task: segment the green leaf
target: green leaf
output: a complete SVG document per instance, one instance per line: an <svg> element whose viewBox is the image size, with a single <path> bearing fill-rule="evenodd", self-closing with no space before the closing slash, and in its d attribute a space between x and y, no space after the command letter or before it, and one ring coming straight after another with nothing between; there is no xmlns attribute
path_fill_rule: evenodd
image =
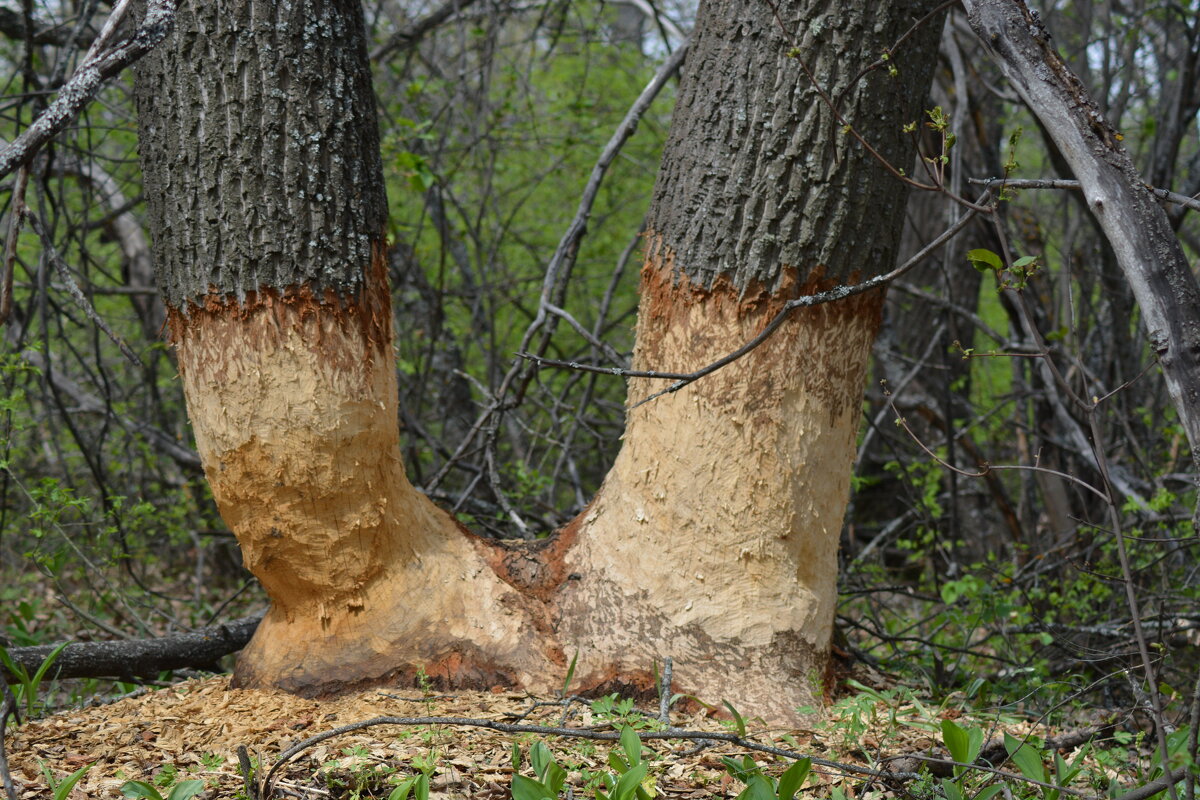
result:
<svg viewBox="0 0 1200 800"><path fill-rule="evenodd" d="M746 736L746 724L744 719L740 713L726 700L722 701L726 708L730 711L734 718L738 735L742 737Z"/></svg>
<svg viewBox="0 0 1200 800"><path fill-rule="evenodd" d="M737 800L776 800L776 795L770 781L764 776L760 774L752 776L745 789L737 796Z"/></svg>
<svg viewBox="0 0 1200 800"><path fill-rule="evenodd" d="M972 764L978 759L982 749L983 741L983 729L978 727L974 727L968 730L969 741L968 756L966 763Z"/></svg>
<svg viewBox="0 0 1200 800"><path fill-rule="evenodd" d="M630 765L638 765L641 761L641 752L642 748L640 739L630 726L623 726L620 735L620 741L622 748L626 754Z"/></svg>
<svg viewBox="0 0 1200 800"><path fill-rule="evenodd" d="M1080 765L1081 757L1077 757L1074 762L1069 763L1056 752L1054 755L1056 782L1059 786L1066 786L1083 771Z"/></svg>
<svg viewBox="0 0 1200 800"><path fill-rule="evenodd" d="M631 766L614 750L609 753L607 760L609 767L620 774L624 774Z"/></svg>
<svg viewBox="0 0 1200 800"><path fill-rule="evenodd" d="M519 746L515 741L512 746L511 755L511 763L513 771L516 772L520 770L522 760L521 753Z"/></svg>
<svg viewBox="0 0 1200 800"><path fill-rule="evenodd" d="M627 771L619 780L611 796L613 800L629 800L635 796L638 789L648 770L648 765L644 763L639 763Z"/></svg>
<svg viewBox="0 0 1200 800"><path fill-rule="evenodd" d="M1003 263L1000 257L991 250L982 248L978 249L973 249L967 252L967 258L977 270L985 272L989 269L998 271L1003 269Z"/></svg>
<svg viewBox="0 0 1200 800"><path fill-rule="evenodd" d="M407 800L408 797L419 776L410 776L397 785L388 795L387 800Z"/></svg>
<svg viewBox="0 0 1200 800"><path fill-rule="evenodd" d="M791 800L804 783L808 776L811 768L811 759L805 758L797 761L781 775L778 785L778 800Z"/></svg>
<svg viewBox="0 0 1200 800"><path fill-rule="evenodd" d="M1046 775L1040 754L1031 746L1022 742L1009 734L1005 732L1005 748L1023 776L1031 780L1042 782L1046 782Z"/></svg>
<svg viewBox="0 0 1200 800"><path fill-rule="evenodd" d="M31 683L35 691L49 669L55 662L70 642L63 642L54 649L43 661L31 679Z"/></svg>
<svg viewBox="0 0 1200 800"><path fill-rule="evenodd" d="M543 776L545 784L551 793L553 797L557 797L564 787L568 774L566 770L555 762L551 761L547 767L547 774Z"/></svg>
<svg viewBox="0 0 1200 800"><path fill-rule="evenodd" d="M29 682L29 676L26 670L21 666L14 663L11 659L5 647L0 646L0 663L14 676L15 676L22 685L27 685Z"/></svg>
<svg viewBox="0 0 1200 800"><path fill-rule="evenodd" d="M1006 783L1000 782L985 788L978 793L974 799L975 800L989 800L1006 788Z"/></svg>
<svg viewBox="0 0 1200 800"><path fill-rule="evenodd" d="M573 677L576 668L579 651L577 650L571 661L563 684L561 693L563 697L567 696L569 686Z"/></svg>
<svg viewBox="0 0 1200 800"><path fill-rule="evenodd" d="M748 784L751 777L760 772L759 765L748 756L744 756L742 762L729 757L722 757L721 760L730 776L744 784Z"/></svg>
<svg viewBox="0 0 1200 800"><path fill-rule="evenodd" d="M1013 262L1013 267L1017 269L1023 268L1035 263L1037 260L1037 256L1026 256L1018 259Z"/></svg>
<svg viewBox="0 0 1200 800"><path fill-rule="evenodd" d="M54 800L66 800L69 796L74 787L91 768L95 764L88 764L74 772L56 786L53 787L53 796Z"/></svg>
<svg viewBox="0 0 1200 800"><path fill-rule="evenodd" d="M948 779L941 779L943 791L947 800L964 800L962 791L956 780Z"/></svg>
<svg viewBox="0 0 1200 800"><path fill-rule="evenodd" d="M423 773L417 777L415 788L414 797L418 800L428 800L430 791L430 778L429 773Z"/></svg>
<svg viewBox="0 0 1200 800"><path fill-rule="evenodd" d="M969 735L961 726L949 719L942 719L941 726L943 740L954 761L962 763L970 763L974 759L969 759Z"/></svg>
<svg viewBox="0 0 1200 800"><path fill-rule="evenodd" d="M554 796L550 794L548 788L539 782L521 775L514 775L511 787L513 800L555 800Z"/></svg>
<svg viewBox="0 0 1200 800"><path fill-rule="evenodd" d="M156 788L150 784L142 781L126 781L119 789L122 794L129 798L143 798L146 800L165 800Z"/></svg>
<svg viewBox="0 0 1200 800"><path fill-rule="evenodd" d="M548 765L554 762L553 756L547 747L543 742L539 741L534 743L530 750L530 760L534 771L541 780L545 781Z"/></svg>
<svg viewBox="0 0 1200 800"><path fill-rule="evenodd" d="M204 790L205 786L204 781L194 779L181 782L175 786L165 800L189 800Z"/></svg>

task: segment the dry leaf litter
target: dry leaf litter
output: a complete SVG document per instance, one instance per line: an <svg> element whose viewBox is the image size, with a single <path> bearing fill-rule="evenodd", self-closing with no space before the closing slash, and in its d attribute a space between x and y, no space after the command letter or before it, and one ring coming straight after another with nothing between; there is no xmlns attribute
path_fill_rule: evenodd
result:
<svg viewBox="0 0 1200 800"><path fill-rule="evenodd" d="M119 798L121 785L129 780L175 782L195 778L207 782L200 799L244 797L244 781L238 769L237 748L244 745L262 776L286 749L318 733L380 716L454 716L510 722L528 712L535 699L519 693L460 692L431 696L416 690L373 689L324 700L305 699L277 691L230 688L228 675L184 682L106 705L67 711L17 726L10 722L5 739L12 778L22 798L53 798L42 771L50 769L57 783L81 767L92 764L70 798ZM582 770L601 772L615 743L501 732L472 727L439 725L379 725L337 736L310 747L283 768L274 783L277 795L305 798L353 797L354 776L377 774L373 792L362 797L387 797L386 777L414 775L414 759L437 758L430 791L433 798L477 798L510 800L513 742L521 745L528 776L528 746L540 738L571 773L571 784L582 786ZM829 759L864 763L891 754L933 752L936 722L915 714L911 724L887 724L898 712L892 708L852 737L828 722L822 731L750 729L756 741ZM744 756L748 752L725 743L697 751L695 741L650 741L653 788L661 798L735 797L743 787L726 773L720 756ZM863 779L816 766L811 781L842 786L852 798ZM729 731L729 727L702 712L689 717L675 713L672 724L692 730ZM537 708L522 723L558 726L564 709L557 704ZM761 753L748 753L776 775L788 764ZM572 726L596 724L589 709L577 704Z"/></svg>

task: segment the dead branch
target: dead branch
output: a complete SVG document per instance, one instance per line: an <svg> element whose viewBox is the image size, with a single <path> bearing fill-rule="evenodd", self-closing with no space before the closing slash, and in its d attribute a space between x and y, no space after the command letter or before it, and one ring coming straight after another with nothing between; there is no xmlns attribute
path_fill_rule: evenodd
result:
<svg viewBox="0 0 1200 800"><path fill-rule="evenodd" d="M154 48L168 33L174 21L175 0L151 0L142 23L132 36L106 52L85 62L62 88L53 102L22 134L0 152L0 177L5 176L20 166L29 162L48 141L68 127L91 101L105 83Z"/></svg>
<svg viewBox="0 0 1200 800"><path fill-rule="evenodd" d="M80 642L68 644L62 651L47 674L49 678L113 677L118 679L154 677L164 671L212 666L219 658L244 648L262 617L254 616L190 632L155 638L102 642ZM10 648L6 651L14 663L32 674L53 651L57 644ZM1 669L8 683L17 680L6 669Z"/></svg>

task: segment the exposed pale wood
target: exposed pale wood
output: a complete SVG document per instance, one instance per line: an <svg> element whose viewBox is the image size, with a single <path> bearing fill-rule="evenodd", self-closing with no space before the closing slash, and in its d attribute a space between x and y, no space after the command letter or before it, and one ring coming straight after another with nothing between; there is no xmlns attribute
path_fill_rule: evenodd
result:
<svg viewBox="0 0 1200 800"><path fill-rule="evenodd" d="M672 656L679 690L734 703L770 720L795 720L797 707L821 701L835 594L836 555L869 349L882 300L876 292L804 310L747 358L677 393L633 410L622 453L592 507L551 541L508 547L480 541L412 488L401 465L381 214L385 208L363 47L345 44L363 33L356 3L278 7L188 3L167 48L139 73L139 108L156 256L196 443L218 505L273 604L238 663L236 682L314 695L361 684L411 680L420 669L442 685L559 689L574 651L580 652L574 688L651 692L653 662ZM634 360L643 368L695 369L750 339L792 298L887 271L894 261L903 191L818 108L801 67L789 56L791 40L836 92L934 3L895 3L886 16L865 2L831 16L813 0L786 2L778 19L769 5L707 0L658 188ZM915 36L902 80L873 74L847 95L846 115L904 162L912 157L900 125L918 113L937 25ZM726 135L741 130L752 144L727 163ZM717 83L723 96L752 86L743 104L712 103ZM711 193L711 204L684 201L693 185ZM656 388L636 381L629 396L634 404ZM752 38L733 35L731 14ZM237 44L233 58L211 43ZM717 238L690 236L698 224Z"/></svg>
<svg viewBox="0 0 1200 800"><path fill-rule="evenodd" d="M448 685L517 685L547 688L563 660L534 628L540 612L489 569L473 538L411 486L404 473L399 447L396 372L391 358L386 286L381 255L369 283L375 290L361 302L344 301L339 310L305 296L260 294L240 304L212 303L185 316L173 311L172 331L197 446L222 517L238 537L246 566L261 580L273 603L234 674L240 686L275 686L306 694L414 675L419 669Z"/></svg>
<svg viewBox="0 0 1200 800"><path fill-rule="evenodd" d="M584 685L602 683L606 675L631 674L668 655L673 658L678 685L712 703L725 698L768 719L795 719L796 707L822 705L826 659L836 601L837 549L846 504L867 361L883 297L876 293L798 311L775 336L741 360L711 376L630 412L623 447L597 498L580 522L578 545L565 558L578 579L566 582L560 592L562 646L581 655L578 673ZM651 261L644 270L636 363L674 370L692 370L723 354L729 344L751 338L773 315L779 299L764 291L743 298L728 284L709 291L672 283L669 269ZM641 379L631 386L631 403L658 389L660 384Z"/></svg>

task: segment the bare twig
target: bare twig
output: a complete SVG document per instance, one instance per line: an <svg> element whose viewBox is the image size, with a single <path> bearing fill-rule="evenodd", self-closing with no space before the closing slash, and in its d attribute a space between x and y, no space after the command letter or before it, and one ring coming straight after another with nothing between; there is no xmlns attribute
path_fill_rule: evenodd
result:
<svg viewBox="0 0 1200 800"><path fill-rule="evenodd" d="M3 784L6 793L9 800L19 800L18 796L9 771L4 741L4 737L8 719L11 715L20 724L20 719L17 701L14 694L5 682L0 682L4 702L0 714L0 780Z"/></svg>
<svg viewBox="0 0 1200 800"><path fill-rule="evenodd" d="M685 42L667 59L630 108L597 160L580 200L576 214L562 238L545 271L537 315L524 332L519 349L522 353L528 349L539 331L543 333L535 353L541 357L548 346L555 327L548 305L554 302L558 289L569 277L599 189L609 167L638 126L640 119L669 80L681 67L689 48ZM526 388L536 372L516 358L503 378L492 402L482 411L453 454L426 485L427 490L435 489L458 461L470 449L479 433L492 423L493 416L519 402Z"/></svg>
<svg viewBox="0 0 1200 800"><path fill-rule="evenodd" d="M1144 680L1149 696L1155 723L1155 731L1164 773L1171 774L1170 753L1167 740L1166 723L1156 675L1142 624L1140 607L1127 548L1122 531L1120 514L1109 473L1109 466L1103 445L1104 439L1097 413L1099 406L1098 402L1093 405L1088 414L1094 458L1104 484L1111 527L1115 534L1118 558L1128 607L1130 611L1133 630L1144 672ZM1171 800L1177 800L1177 791L1174 780L1166 785Z"/></svg>
<svg viewBox="0 0 1200 800"><path fill-rule="evenodd" d="M45 251L72 299L84 312L108 337L128 360L136 366L144 368L144 363L112 329L100 315L75 282L67 266L58 255L50 237L35 215L27 212L26 214L31 228L40 238Z"/></svg>
<svg viewBox="0 0 1200 800"><path fill-rule="evenodd" d="M1189 763L1196 763L1198 749L1200 749L1200 670L1195 681L1190 707L1189 722L1188 749ZM1188 770L1185 785L1185 799L1190 800L1195 800L1195 771Z"/></svg>
<svg viewBox="0 0 1200 800"><path fill-rule="evenodd" d="M1115 800L1145 800L1169 788L1173 788L1175 784L1192 774L1192 768L1185 766L1171 771L1164 777L1147 783L1115 798Z"/></svg>
<svg viewBox="0 0 1200 800"><path fill-rule="evenodd" d="M864 68L849 82L847 88L837 97L835 105L839 107L847 92L851 89L867 74L889 63L893 63L896 52L908 38L925 25L934 17L952 6L957 5L961 0L946 0L911 25L889 48L884 51L884 56L871 63Z"/></svg>
<svg viewBox="0 0 1200 800"><path fill-rule="evenodd" d="M13 298L13 280L16 256L17 242L27 211L25 199L29 175L28 165L22 165L18 173L7 233L4 246L3 265L3 275L0 281L0 325L4 325L11 315Z"/></svg>
<svg viewBox="0 0 1200 800"><path fill-rule="evenodd" d="M912 430L903 416L895 406L891 394L885 389L884 394L896 416L896 424L904 430L909 436L931 459L944 468L964 477L973 478L983 478L993 471L1002 471L1006 470L1036 472L1053 475L1081 487L1108 503L1109 498L1105 493L1083 480L1063 472L1039 466L1019 465L993 465L986 463L980 464L977 472L968 471L949 463L941 458L922 441Z"/></svg>
<svg viewBox="0 0 1200 800"><path fill-rule="evenodd" d="M978 211L972 206L949 228L906 262L889 273L855 284L836 287L827 291L790 300L784 306L757 335L738 349L694 372L682 373L605 367L547 359L533 353L519 352L519 356L529 360L540 366L549 366L633 378L665 379L676 381L663 390L652 394L634 405L631 409L681 389L691 383L713 373L753 351L777 331L792 313L798 309L840 300L884 286L906 273L951 239L968 224Z"/></svg>
<svg viewBox="0 0 1200 800"><path fill-rule="evenodd" d="M269 771L263 783L264 795L269 797L276 773L292 759L305 750L323 741L348 733L379 725L397 725L401 726L424 725L455 726L482 728L508 733L527 733L605 741L620 741L621 731L506 723L488 719L453 717L404 717L382 716L332 729L303 740L284 751ZM726 742L746 749L796 760L807 758L814 764L838 770L844 773L880 778L916 777L905 773L885 772L799 753L789 750L761 744L751 739L732 733L689 730L669 728L661 731L634 731L641 740L693 740Z"/></svg>
<svg viewBox="0 0 1200 800"><path fill-rule="evenodd" d="M72 77L62 88L53 102L22 134L0 152L0 177L7 175L20 166L29 162L42 146L72 123L107 81L150 51L167 35L174 21L176 4L174 0L150 0L143 22L130 38L102 54L82 64Z"/></svg>
<svg viewBox="0 0 1200 800"><path fill-rule="evenodd" d="M433 11L392 34L385 43L376 48L370 55L370 61L377 61L390 55L398 50L405 50L414 46L427 34L474 4L477 0L448 0Z"/></svg>
<svg viewBox="0 0 1200 800"><path fill-rule="evenodd" d="M670 720L669 709L670 709L672 690L672 678L673 662L671 656L666 656L664 661L659 688L659 713L658 720L665 724L669 724Z"/></svg>
<svg viewBox="0 0 1200 800"><path fill-rule="evenodd" d="M1002 181L1007 188L1018 189L1038 189L1081 190L1081 181L1062 179L1013 179L1009 178ZM1144 184L1149 191L1161 200L1195 210L1200 210L1200 199L1195 198L1172 191ZM1002 180L995 178L982 179L970 178L967 182L977 185L993 185Z"/></svg>

